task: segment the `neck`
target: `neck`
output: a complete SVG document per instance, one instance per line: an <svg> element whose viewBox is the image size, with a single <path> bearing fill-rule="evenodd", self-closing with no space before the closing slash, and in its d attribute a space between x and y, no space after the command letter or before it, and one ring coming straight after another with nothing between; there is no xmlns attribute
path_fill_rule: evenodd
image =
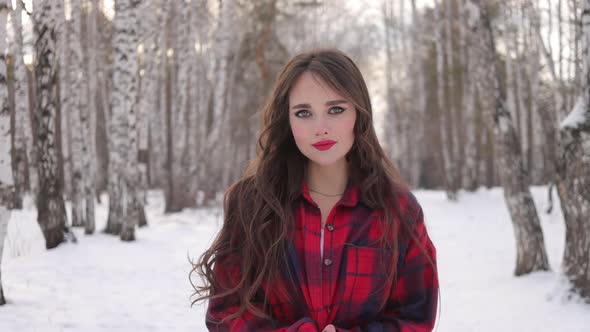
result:
<svg viewBox="0 0 590 332"><path fill-rule="evenodd" d="M310 189L329 195L340 194L345 191L349 174L348 165L345 159L332 165L319 165L310 161L309 161L307 166L306 181Z"/></svg>

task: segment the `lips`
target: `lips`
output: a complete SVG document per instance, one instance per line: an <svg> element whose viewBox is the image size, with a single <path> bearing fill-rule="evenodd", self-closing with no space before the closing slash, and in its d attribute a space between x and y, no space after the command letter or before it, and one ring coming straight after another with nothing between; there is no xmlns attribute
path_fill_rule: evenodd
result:
<svg viewBox="0 0 590 332"><path fill-rule="evenodd" d="M322 140L324 141L317 142L311 145L313 146L317 149L321 151L324 151L329 149L338 142L331 140Z"/></svg>

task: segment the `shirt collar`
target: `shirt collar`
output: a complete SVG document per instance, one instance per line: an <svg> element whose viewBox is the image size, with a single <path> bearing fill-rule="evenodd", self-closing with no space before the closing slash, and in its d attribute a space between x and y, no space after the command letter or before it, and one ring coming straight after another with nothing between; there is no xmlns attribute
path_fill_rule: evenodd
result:
<svg viewBox="0 0 590 332"><path fill-rule="evenodd" d="M341 198L336 205L340 205L344 206L353 207L357 205L359 198L360 189L352 180L351 178L348 178L346 189ZM317 207L317 204L313 200L310 195L308 185L304 179L302 182L302 191L301 195L311 204Z"/></svg>

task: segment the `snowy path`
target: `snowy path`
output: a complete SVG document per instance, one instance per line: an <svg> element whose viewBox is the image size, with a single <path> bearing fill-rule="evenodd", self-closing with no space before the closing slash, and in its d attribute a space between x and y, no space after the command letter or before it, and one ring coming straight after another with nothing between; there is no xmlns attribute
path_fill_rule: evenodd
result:
<svg viewBox="0 0 590 332"><path fill-rule="evenodd" d="M79 241L77 245L67 244L46 252L30 201L26 203L29 209L14 212L10 224L3 265L4 290L9 304L0 308L0 332L105 331L205 331L203 305L191 308L189 299L192 289L188 281L189 266L187 255L195 259L209 243L218 226L219 210L194 210L167 216L162 214L163 204L159 193L151 192L147 210L150 227L136 231L136 243L123 243L116 238L99 233L92 236L84 236L81 229L76 230ZM500 189L462 195L458 204L445 201L444 193L436 191L417 191L416 195L424 209L429 232L437 248L442 297L442 315L438 332L483 331L559 331L590 332L590 306L564 300L562 294L563 283L559 282L556 272L537 273L521 278L512 277L515 252L512 230ZM551 265L555 271L559 268L563 248L564 228L562 218L556 207L552 215L541 214L542 222ZM97 229L102 230L106 219L107 201L97 207ZM533 192L539 209L545 209L545 188L534 188Z"/></svg>

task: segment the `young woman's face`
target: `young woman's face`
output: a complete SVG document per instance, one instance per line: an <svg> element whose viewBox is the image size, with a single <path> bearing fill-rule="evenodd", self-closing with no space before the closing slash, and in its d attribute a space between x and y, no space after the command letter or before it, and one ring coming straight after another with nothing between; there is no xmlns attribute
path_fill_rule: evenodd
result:
<svg viewBox="0 0 590 332"><path fill-rule="evenodd" d="M337 92L329 87L324 81L308 72L305 72L300 76L291 89L289 96L289 121L294 139L299 150L312 162L324 166L345 161L345 156L352 147L354 140L354 127L356 119L356 111L353 105Z"/></svg>

